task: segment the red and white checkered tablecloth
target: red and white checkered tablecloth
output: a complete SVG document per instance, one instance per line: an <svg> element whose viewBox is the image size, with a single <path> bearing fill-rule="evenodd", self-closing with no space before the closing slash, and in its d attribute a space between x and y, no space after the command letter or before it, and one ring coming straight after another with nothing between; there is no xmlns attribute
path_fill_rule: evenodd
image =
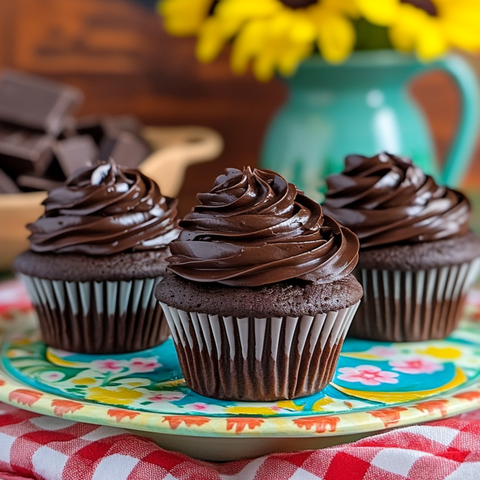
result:
<svg viewBox="0 0 480 480"><path fill-rule="evenodd" d="M43 416L0 403L0 478L6 480L34 479L59 480L232 480L316 480L480 480L480 410L454 418L400 429L361 440L352 444L312 451L275 454L254 459L223 463L211 463L194 460L182 454L164 450L148 439L131 434L125 430L68 421L63 419Z"/></svg>

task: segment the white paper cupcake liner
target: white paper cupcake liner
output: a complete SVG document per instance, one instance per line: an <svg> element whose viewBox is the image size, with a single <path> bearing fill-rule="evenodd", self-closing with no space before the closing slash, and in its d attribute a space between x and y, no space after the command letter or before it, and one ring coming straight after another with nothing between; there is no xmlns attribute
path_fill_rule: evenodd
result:
<svg viewBox="0 0 480 480"><path fill-rule="evenodd" d="M332 378L342 344L359 303L344 309L314 316L257 318L242 318L186 312L161 303L178 353L180 363L187 385L199 394L215 398L262 401L293 398L313 394L326 386Z"/></svg>
<svg viewBox="0 0 480 480"><path fill-rule="evenodd" d="M31 297L38 314L43 338L47 345L69 351L87 353L122 353L146 349L162 343L170 335L163 313L154 296L155 287L162 277L151 279L141 279L129 281L77 282L55 281L22 275L22 279Z"/></svg>
<svg viewBox="0 0 480 480"><path fill-rule="evenodd" d="M445 338L455 329L460 319L466 295L476 278L480 267L480 258L473 261L461 264L428 270L410 271L392 271L372 269L359 269L355 273L364 290L364 296L357 314L350 330L350 335L380 341L403 342L420 341Z"/></svg>

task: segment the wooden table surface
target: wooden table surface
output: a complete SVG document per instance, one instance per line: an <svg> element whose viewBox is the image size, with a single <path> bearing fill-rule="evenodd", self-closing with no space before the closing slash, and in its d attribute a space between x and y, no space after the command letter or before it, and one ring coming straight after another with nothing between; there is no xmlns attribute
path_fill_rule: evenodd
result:
<svg viewBox="0 0 480 480"><path fill-rule="evenodd" d="M219 131L225 139L225 151L221 158L213 162L190 167L180 196L180 215L185 214L195 203L196 192L209 190L216 176L229 166L256 165L258 153L267 123L285 96L285 89L279 80L262 85L251 76L235 77L230 71L228 64L228 52L224 52L219 60L209 65L201 65L194 59L194 39L171 38L163 30L160 19L149 11L128 0L0 0L0 67L8 66L44 75L77 86L85 92L87 98L79 114L104 113L118 114L128 113L137 115L145 124L160 125L206 125ZM425 108L435 137L437 149L441 159L448 148L458 114L458 99L449 79L440 73L431 73L415 81L412 91ZM480 151L478 147L465 186L472 187L480 184ZM478 59L473 59L475 65L480 65Z"/></svg>

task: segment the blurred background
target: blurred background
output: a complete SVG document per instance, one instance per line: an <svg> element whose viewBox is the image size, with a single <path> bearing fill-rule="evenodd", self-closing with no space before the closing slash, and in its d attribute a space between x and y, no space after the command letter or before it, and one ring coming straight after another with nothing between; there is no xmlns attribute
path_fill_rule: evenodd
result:
<svg viewBox="0 0 480 480"><path fill-rule="evenodd" d="M195 58L195 38L174 38L165 32L160 18L152 9L153 1L136 2L129 0L0 0L0 67L10 67L42 75L76 86L85 92L85 101L78 114L108 113L113 114L135 114L144 124L165 126L186 125L204 125L216 130L224 137L225 151L216 161L190 166L180 195L180 215L187 213L194 204L196 192L209 190L215 177L227 167L242 167L247 164L256 165L262 140L268 122L287 94L284 85L278 80L260 84L251 74L236 76L230 71L228 47L212 64L201 64ZM433 135L438 156L443 158L453 137L460 104L451 79L441 72L431 72L414 81L411 87L414 95L426 112ZM480 150L478 145L462 186L469 190L480 187ZM469 55L469 60L480 74L480 59Z"/></svg>

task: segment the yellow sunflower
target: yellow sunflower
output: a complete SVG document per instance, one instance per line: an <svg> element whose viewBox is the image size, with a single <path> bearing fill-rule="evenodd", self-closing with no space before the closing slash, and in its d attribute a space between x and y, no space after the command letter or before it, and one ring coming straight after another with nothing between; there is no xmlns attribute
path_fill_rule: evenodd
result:
<svg viewBox="0 0 480 480"><path fill-rule="evenodd" d="M381 0L356 0L359 10L366 19L375 24L388 26L390 39L395 48L402 51L415 51L420 59L426 61L432 60L443 55L451 48L457 48L471 52L480 50L480 2L476 0Z"/></svg>
<svg viewBox="0 0 480 480"><path fill-rule="evenodd" d="M277 69L283 75L293 74L299 63L311 54L316 45L324 59L332 63L340 63L351 53L355 43L355 29L349 18L358 15L354 0L221 0L212 7L210 3L211 15L205 18L198 30L197 57L200 61L206 62L214 60L226 43L233 42L231 61L233 72L244 73L251 62L255 76L261 80L269 80ZM195 0L165 0L170 3L170 13L174 10L172 4L177 3L197 2ZM167 23L174 22L170 15ZM166 18L168 13L163 9L163 13Z"/></svg>

